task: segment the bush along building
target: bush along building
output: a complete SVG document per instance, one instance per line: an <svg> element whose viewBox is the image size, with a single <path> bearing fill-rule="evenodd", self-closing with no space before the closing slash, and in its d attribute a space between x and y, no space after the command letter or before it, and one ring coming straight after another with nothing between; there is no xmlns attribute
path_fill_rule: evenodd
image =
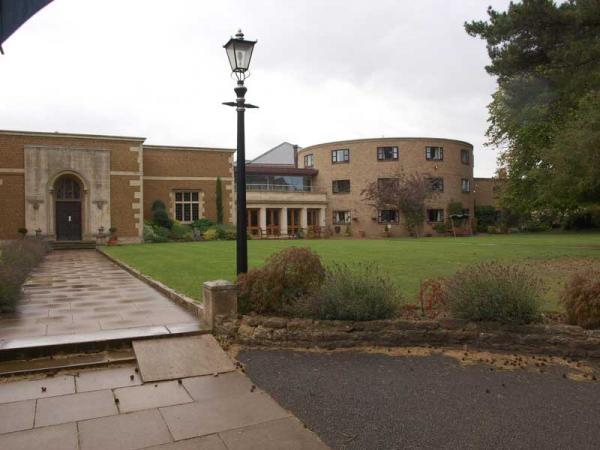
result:
<svg viewBox="0 0 600 450"><path fill-rule="evenodd" d="M16 239L21 234L44 236L50 240L80 241L93 240L111 230L122 243L142 241L144 219L151 219L151 205L157 200L162 201L170 218L183 223L191 223L200 218L217 219L216 202L216 182L219 177L222 184L223 221L229 223L234 215L233 190L233 149L145 145L145 138L114 136L13 131L0 131L0 240Z"/></svg>

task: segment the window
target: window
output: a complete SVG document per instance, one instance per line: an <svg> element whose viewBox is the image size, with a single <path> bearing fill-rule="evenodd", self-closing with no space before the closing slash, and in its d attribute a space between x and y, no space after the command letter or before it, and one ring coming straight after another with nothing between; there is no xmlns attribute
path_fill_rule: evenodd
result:
<svg viewBox="0 0 600 450"><path fill-rule="evenodd" d="M429 222L443 222L444 220L444 213L443 209L428 209L427 212L427 218Z"/></svg>
<svg viewBox="0 0 600 450"><path fill-rule="evenodd" d="M392 160L397 160L398 158L398 147L378 147L377 150L377 158L379 161Z"/></svg>
<svg viewBox="0 0 600 450"><path fill-rule="evenodd" d="M470 161L470 157L469 150L465 149L461 149L461 162L464 164L468 165Z"/></svg>
<svg viewBox="0 0 600 450"><path fill-rule="evenodd" d="M334 225L339 225L346 224L350 223L351 218L350 211L333 211L333 221Z"/></svg>
<svg viewBox="0 0 600 450"><path fill-rule="evenodd" d="M342 163L349 162L349 149L341 149L337 150L332 150L331 154L332 162L333 163Z"/></svg>
<svg viewBox="0 0 600 450"><path fill-rule="evenodd" d="M470 191L470 180L468 179L461 179L461 189L463 193L469 193Z"/></svg>
<svg viewBox="0 0 600 450"><path fill-rule="evenodd" d="M441 147L426 147L426 159L429 160L443 160L443 148Z"/></svg>
<svg viewBox="0 0 600 450"><path fill-rule="evenodd" d="M335 193L349 193L350 191L350 180L333 180L332 183L332 192Z"/></svg>
<svg viewBox="0 0 600 450"><path fill-rule="evenodd" d="M190 223L199 219L199 192L195 191L177 191L175 194L175 220L185 223Z"/></svg>
<svg viewBox="0 0 600 450"><path fill-rule="evenodd" d="M314 154L304 155L304 167L313 167L314 165Z"/></svg>
<svg viewBox="0 0 600 450"><path fill-rule="evenodd" d="M378 223L398 223L399 221L399 215L397 210L379 210L378 213Z"/></svg>
<svg viewBox="0 0 600 450"><path fill-rule="evenodd" d="M444 183L443 178L429 178L430 186L432 191L435 192L443 192L444 190Z"/></svg>

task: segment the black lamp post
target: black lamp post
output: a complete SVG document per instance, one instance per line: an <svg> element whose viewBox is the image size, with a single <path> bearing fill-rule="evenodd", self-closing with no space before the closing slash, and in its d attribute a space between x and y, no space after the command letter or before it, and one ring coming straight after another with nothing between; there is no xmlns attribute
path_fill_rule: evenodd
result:
<svg viewBox="0 0 600 450"><path fill-rule="evenodd" d="M237 233L236 246L237 274L246 273L248 268L247 241L246 183L245 168L245 134L244 113L246 108L257 108L257 106L245 103L245 96L247 89L244 85L244 81L248 76L248 70L254 46L256 41L246 41L240 29L237 34L224 45L233 73L237 79L237 85L234 89L237 97L235 102L224 102L225 105L236 107L237 115L237 166L236 177L237 199Z"/></svg>

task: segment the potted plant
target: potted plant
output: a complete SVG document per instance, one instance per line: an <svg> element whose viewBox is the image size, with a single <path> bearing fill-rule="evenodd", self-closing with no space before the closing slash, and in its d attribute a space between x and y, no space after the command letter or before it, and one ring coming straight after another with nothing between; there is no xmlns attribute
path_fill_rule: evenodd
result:
<svg viewBox="0 0 600 450"><path fill-rule="evenodd" d="M108 245L116 245L118 240L117 234L117 228L115 227L110 227L109 230L110 236L108 241Z"/></svg>
<svg viewBox="0 0 600 450"><path fill-rule="evenodd" d="M387 238L391 237L391 226L389 223L384 226L384 237L388 237Z"/></svg>
<svg viewBox="0 0 600 450"><path fill-rule="evenodd" d="M25 239L26 234L27 236L28 230L26 228L22 227L21 227L17 230L20 235L21 235L21 239Z"/></svg>

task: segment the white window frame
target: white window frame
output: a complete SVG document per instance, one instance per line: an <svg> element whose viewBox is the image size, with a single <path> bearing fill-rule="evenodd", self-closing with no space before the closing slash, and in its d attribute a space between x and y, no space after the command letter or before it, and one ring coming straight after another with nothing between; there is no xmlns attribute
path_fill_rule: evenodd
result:
<svg viewBox="0 0 600 450"><path fill-rule="evenodd" d="M431 223L440 223L444 222L444 210L440 208L431 208L427 210L427 221ZM430 211L436 211L436 219L431 221L430 216Z"/></svg>
<svg viewBox="0 0 600 450"><path fill-rule="evenodd" d="M349 163L350 159L350 156L349 149L336 149L331 151L331 158L332 164ZM342 155L342 159L338 159L340 154Z"/></svg>
<svg viewBox="0 0 600 450"><path fill-rule="evenodd" d="M435 161L443 161L443 147L435 146L428 146L425 148L425 152L426 160Z"/></svg>
<svg viewBox="0 0 600 450"><path fill-rule="evenodd" d="M201 192L197 190L174 190L174 212L175 220L182 223L192 223L202 217L201 208ZM189 207L189 220L185 220L187 207ZM177 206L181 206L180 214ZM194 210L197 216L198 217L194 218ZM189 199L185 199L187 195ZM194 205L197 207L194 209Z"/></svg>
<svg viewBox="0 0 600 450"><path fill-rule="evenodd" d="M334 210L333 213L333 224L336 225L346 225L350 223L351 221L351 211L347 210ZM344 216L344 221L338 221L339 215L341 214L345 215Z"/></svg>
<svg viewBox="0 0 600 450"><path fill-rule="evenodd" d="M351 181L348 179L343 179L339 180L332 180L332 193L335 194L346 194L351 192ZM347 181L348 183L348 190L340 190L339 187L339 182L344 182Z"/></svg>
<svg viewBox="0 0 600 450"><path fill-rule="evenodd" d="M381 147L377 147L377 160L380 161L391 161L398 160L399 158L399 150L397 146L383 146ZM392 157L390 158L386 158L385 155L385 150L387 149L391 149L392 151Z"/></svg>
<svg viewBox="0 0 600 450"><path fill-rule="evenodd" d="M464 193L469 193L471 192L470 179L461 178L461 191Z"/></svg>
<svg viewBox="0 0 600 450"><path fill-rule="evenodd" d="M304 167L314 167L314 154L307 154L309 155L304 155Z"/></svg>
<svg viewBox="0 0 600 450"><path fill-rule="evenodd" d="M379 210L377 211L378 215L377 219L379 224L386 224L391 223L398 224L399 222L399 210L390 209L388 210ZM385 211L393 211L394 213L394 219L390 221L391 220L383 220L383 212Z"/></svg>

